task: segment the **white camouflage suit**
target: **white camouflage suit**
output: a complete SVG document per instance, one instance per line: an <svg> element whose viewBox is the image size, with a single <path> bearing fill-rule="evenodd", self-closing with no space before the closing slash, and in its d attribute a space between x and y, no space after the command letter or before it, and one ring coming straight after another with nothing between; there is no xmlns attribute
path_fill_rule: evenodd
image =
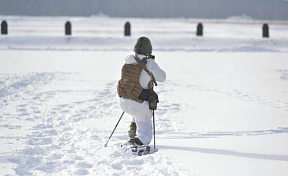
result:
<svg viewBox="0 0 288 176"><path fill-rule="evenodd" d="M149 109L149 105L147 101L142 102L144 103L139 103L131 99L119 98L119 104L121 109L132 116L132 122L136 122L137 128L137 133L136 131L137 136L144 145L148 145L151 142L152 138L152 110ZM157 82L164 82L166 79L166 74L158 65L153 59L147 59L147 63L146 66L149 71L152 72ZM142 88L147 89L148 89L148 85L151 80L151 78L145 70L143 69L140 75L139 82ZM133 64L137 65L138 64L133 55L130 55L125 58L125 63L128 64ZM140 54L139 55L138 53L137 57L141 60L147 56Z"/></svg>

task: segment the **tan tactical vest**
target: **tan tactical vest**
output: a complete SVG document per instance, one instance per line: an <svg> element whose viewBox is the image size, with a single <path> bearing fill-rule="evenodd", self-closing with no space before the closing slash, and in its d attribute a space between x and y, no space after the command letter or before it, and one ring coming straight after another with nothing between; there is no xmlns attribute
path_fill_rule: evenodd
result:
<svg viewBox="0 0 288 176"><path fill-rule="evenodd" d="M121 97L126 97L136 101L140 103L143 103L143 100L138 99L138 98L141 93L143 88L141 86L139 82L140 75L143 69L138 63L138 65L124 64L122 68L122 70L121 79L118 81L117 92L120 98ZM145 64L146 60L145 60L141 62L144 62Z"/></svg>

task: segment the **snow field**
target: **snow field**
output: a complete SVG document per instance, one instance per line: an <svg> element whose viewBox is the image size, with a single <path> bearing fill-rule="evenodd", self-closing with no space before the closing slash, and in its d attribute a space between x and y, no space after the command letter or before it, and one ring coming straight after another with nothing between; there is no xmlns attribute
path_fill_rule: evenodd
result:
<svg viewBox="0 0 288 176"><path fill-rule="evenodd" d="M58 52L42 51L42 59L37 58L40 51L2 51L6 65L1 66L1 120L3 132L3 143L2 148L6 148L2 154L6 163L4 169L5 173L24 175L70 174L75 175L100 174L107 175L203 175L217 173L226 175L243 173L243 167L238 168L237 173L233 168L240 164L246 163L245 172L259 175L265 173L257 169L272 164L277 173L285 173L285 166L288 159L284 139L287 135L287 122L286 81L278 70L285 70L286 54L257 54L267 61L255 66L259 59L254 59L250 75L261 72L257 77L247 80L245 75L247 70L239 69L231 69L229 64L222 64L221 69L215 66L219 64L209 53L191 53L181 52L176 54L163 52L159 53L159 63L167 71L169 80L155 88L159 92L160 100L159 108L156 112L156 144L159 151L151 155L140 157L133 156L119 149L119 145L127 140L127 129L130 119L128 115L124 116L107 148L103 147L121 114L116 102L116 84L119 73L101 74L105 68L114 70L121 67L122 60L117 58L112 61L100 58L115 58L116 54L125 56L126 52ZM250 62L256 54L250 54L234 53L232 59L235 63L241 62ZM218 54L219 60L227 58L227 62L232 62L229 53ZM179 58L178 70L170 64L177 54ZM272 95L262 91L262 86L256 87L259 84L275 91ZM229 82L220 79L231 70ZM15 55L27 56L19 60ZM278 62L273 62L276 55ZM188 61L192 60L191 65L187 65ZM249 163L256 163L254 168ZM242 76L239 80L235 81L238 76ZM243 85L237 88L240 81ZM100 59L102 64L97 66ZM204 63L206 67L199 66ZM268 76L271 80L266 82ZM204 169L209 166L210 170Z"/></svg>
<svg viewBox="0 0 288 176"><path fill-rule="evenodd" d="M229 19L223 20L185 19L180 18L172 19L150 19L128 18L90 17L57 17L53 18L49 17L29 17L7 16L0 16L0 21L6 20L9 26L9 32L8 36L1 36L0 45L0 50L57 50L72 51L70 50L85 51L129 51L138 37L143 35L151 38L153 45L153 49L159 51L172 51L231 52L287 52L288 38L287 29L287 21L262 21L242 19L233 20ZM270 39L262 39L262 27L263 23L268 23L270 31ZM64 24L69 20L72 25L72 36L64 36ZM204 37L196 37L196 27L200 21L204 27ZM131 25L131 37L124 37L124 25L128 20Z"/></svg>

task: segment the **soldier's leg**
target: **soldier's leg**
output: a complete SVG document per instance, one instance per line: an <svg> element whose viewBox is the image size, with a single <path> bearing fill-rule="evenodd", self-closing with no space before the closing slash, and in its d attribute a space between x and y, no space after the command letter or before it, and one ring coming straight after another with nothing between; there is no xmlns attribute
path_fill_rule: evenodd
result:
<svg viewBox="0 0 288 176"><path fill-rule="evenodd" d="M136 138L138 138L144 145L148 145L151 142L153 134L152 127L152 120L150 119L146 121L137 121L137 118L136 120L137 130L137 134Z"/></svg>

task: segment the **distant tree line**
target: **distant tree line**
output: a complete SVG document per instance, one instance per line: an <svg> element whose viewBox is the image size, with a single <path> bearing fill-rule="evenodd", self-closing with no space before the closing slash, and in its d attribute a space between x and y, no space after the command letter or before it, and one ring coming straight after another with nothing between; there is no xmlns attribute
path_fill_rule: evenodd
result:
<svg viewBox="0 0 288 176"><path fill-rule="evenodd" d="M263 19L288 20L288 1L282 0L0 0L0 15L16 15L39 16L87 16L96 15L101 13L113 17L133 17L166 18L184 17L187 18L227 18L231 16L237 16L245 14L255 19Z"/></svg>

